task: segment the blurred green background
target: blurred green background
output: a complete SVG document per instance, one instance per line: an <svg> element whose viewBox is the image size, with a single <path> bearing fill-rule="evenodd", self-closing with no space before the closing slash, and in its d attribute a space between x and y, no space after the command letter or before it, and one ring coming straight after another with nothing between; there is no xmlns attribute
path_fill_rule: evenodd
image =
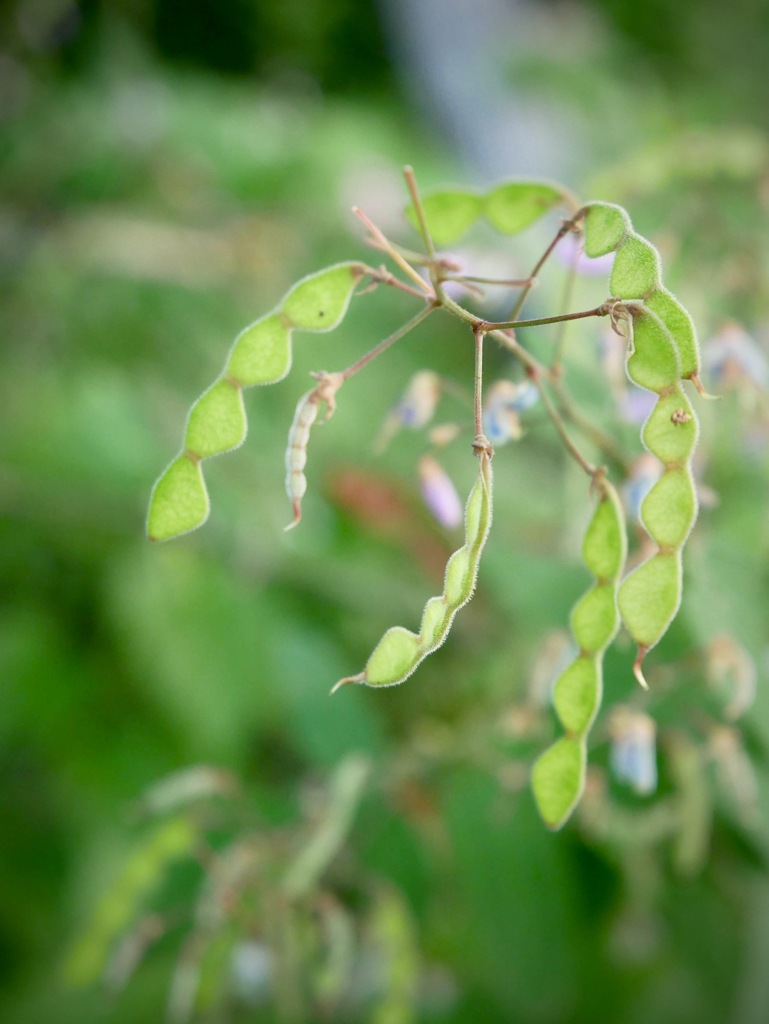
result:
<svg viewBox="0 0 769 1024"><path fill-rule="evenodd" d="M538 3L390 0L111 0L17 0L0 6L0 293L2 300L0 492L0 1020L15 1023L160 1020L164 1014L212 1021L665 1022L760 1024L769 1019L769 907L767 803L769 554L766 349L769 332L769 118L765 69L769 9L757 3ZM359 669L384 627L415 622L458 539L430 520L413 471L424 440L408 434L382 456L372 450L381 423L411 374L427 365L469 386L473 354L464 334L446 319L424 328L347 386L334 421L313 435L304 523L290 535L282 472L286 431L310 370L343 368L413 312L407 296L379 292L356 301L338 333L300 338L290 379L246 397L251 432L242 452L208 464L213 513L203 531L159 548L144 541L144 513L152 481L177 450L188 404L215 378L234 334L273 306L297 277L342 258L370 258L349 208L355 203L409 245L399 167L413 163L422 187L530 174L561 180L581 196L621 202L663 253L667 280L696 316L719 403L700 403L702 512L688 552L682 614L649 663L650 697L633 691L631 645L622 639L607 661L607 697L649 711L659 723L659 792L640 798L609 775L610 727L598 723L585 811L555 837L538 822L526 783L528 765L555 732L540 690L554 670L549 652L587 580L578 553L589 504L584 483L535 409L523 442L496 457L498 508L477 594L446 645L401 690L327 693L336 678ZM637 429L617 416L594 327L572 335L568 380L584 409L637 455ZM525 274L557 220L513 245L482 237L467 254ZM160 778L204 764L167 796L142 797ZM445 462L466 493L474 464L458 447ZM538 292L531 312L557 309L558 274ZM737 721L730 701L756 684L756 703ZM501 353L488 354L491 375L515 372ZM724 366L723 335L748 338ZM280 871L292 863L303 883L288 894ZM601 301L601 284L584 280L578 294ZM300 858L320 849L315 870Z"/></svg>

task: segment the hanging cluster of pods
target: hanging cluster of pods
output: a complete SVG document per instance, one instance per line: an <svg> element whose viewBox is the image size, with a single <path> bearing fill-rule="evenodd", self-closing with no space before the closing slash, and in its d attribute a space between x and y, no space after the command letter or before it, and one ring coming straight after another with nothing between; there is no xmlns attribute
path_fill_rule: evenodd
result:
<svg viewBox="0 0 769 1024"><path fill-rule="evenodd" d="M391 259L397 273L356 262L338 264L297 282L276 309L244 330L236 340L220 377L196 402L189 413L182 450L154 485L147 530L152 540L166 540L199 527L208 516L209 502L201 465L203 460L241 445L247 432L242 389L283 379L290 369L292 331L329 331L340 323L364 279L409 293L421 304L417 315L344 371L314 374L318 384L299 400L286 452L286 485L295 524L300 520L310 430L324 405L326 420L335 412L337 393L342 384L439 307L463 321L476 346L472 446L479 470L464 511L465 543L448 560L442 593L428 600L417 633L397 625L386 631L360 673L341 679L332 690L350 682L386 687L401 683L445 640L457 611L470 599L475 588L481 555L492 520L492 447L522 437L518 416L538 398L570 453L587 473L598 502L584 538L582 558L595 581L573 609L571 623L577 655L556 681L552 703L566 733L541 755L533 770L533 791L545 822L555 829L563 824L578 801L584 784L588 733L601 705L603 654L622 621L639 648L634 673L643 686L642 658L664 635L680 604L682 584L681 553L698 511L690 463L697 438L697 422L681 383L689 379L700 391L697 337L690 315L662 283L659 257L653 245L635 232L623 208L600 202L580 206L568 191L546 182L510 181L483 193L452 188L421 197L409 168L406 175L412 201L407 214L423 236L424 253L397 248L358 210L370 232L368 242ZM565 426L570 406L560 367L562 337L551 366L542 365L517 339L514 329L604 316L627 341L627 372L630 379L657 397L642 431L643 444L660 463L660 474L641 505L640 516L655 550L626 576L625 513L603 466L592 466L581 453ZM483 218L501 233L514 235L557 206L567 213L550 245L525 281L492 280L459 273L456 261L436 253L435 245L451 245ZM520 319L523 305L546 260L565 236L580 238L588 259L614 254L606 300L594 308L531 320ZM440 393L440 379L429 370L416 375L382 431L381 448L401 426L422 427L430 420ZM520 289L509 321L484 320L447 294L448 283L476 293L479 285ZM488 336L504 346L526 371L522 382L497 381L482 399L483 343ZM445 488L440 465L427 455L421 465L425 493ZM448 525L460 519L458 498L444 517ZM449 425L444 435L451 439L456 431Z"/></svg>

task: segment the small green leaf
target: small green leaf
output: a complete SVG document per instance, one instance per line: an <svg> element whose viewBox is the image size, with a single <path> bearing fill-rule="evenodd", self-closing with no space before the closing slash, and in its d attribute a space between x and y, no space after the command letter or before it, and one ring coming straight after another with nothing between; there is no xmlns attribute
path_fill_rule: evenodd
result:
<svg viewBox="0 0 769 1024"><path fill-rule="evenodd" d="M500 232L511 235L521 231L533 223L552 208L564 202L564 194L557 188L544 182L528 182L522 181L504 183L491 191L486 197L484 211L487 220Z"/></svg>
<svg viewBox="0 0 769 1024"><path fill-rule="evenodd" d="M588 731L600 706L602 695L602 682L600 661L596 657L583 657L577 659L561 673L554 686L553 703L560 720L567 732L582 735Z"/></svg>
<svg viewBox="0 0 769 1024"><path fill-rule="evenodd" d="M654 485L644 500L641 509L641 517L648 532L660 547L678 548L684 543L696 518L697 510L697 501L691 470L687 467L666 471Z"/></svg>
<svg viewBox="0 0 769 1024"><path fill-rule="evenodd" d="M610 289L612 296L623 299L643 299L660 286L660 262L658 252L647 240L636 234L630 234L617 251L610 279Z"/></svg>
<svg viewBox="0 0 769 1024"><path fill-rule="evenodd" d="M421 199L427 225L434 242L441 246L449 245L461 238L481 216L483 207L483 198L475 192L455 189L445 189L428 194ZM418 222L412 205L407 208L407 215L414 226L418 228Z"/></svg>
<svg viewBox="0 0 769 1024"><path fill-rule="evenodd" d="M333 266L303 279L289 291L282 304L281 309L293 327L319 332L329 331L338 325L346 312L355 287L363 275L363 267L357 263L344 263Z"/></svg>
<svg viewBox="0 0 769 1024"><path fill-rule="evenodd" d="M290 369L292 360L291 343L291 329L283 315L279 313L274 313L257 321L245 329L236 339L225 371L227 375L239 381L243 387L263 384L274 383L284 378Z"/></svg>
<svg viewBox="0 0 769 1024"><path fill-rule="evenodd" d="M612 252L619 247L626 235L632 232L631 222L625 210L613 204L597 202L589 204L584 220L585 235L584 242L584 251L589 258L596 258Z"/></svg>
<svg viewBox="0 0 769 1024"><path fill-rule="evenodd" d="M699 350L694 323L688 312L675 297L665 287L659 287L646 301L647 307L657 315L671 334L680 358L682 378L689 379L699 371Z"/></svg>
<svg viewBox="0 0 769 1024"><path fill-rule="evenodd" d="M182 455L172 462L154 485L150 502L147 530L150 541L162 541L190 531L205 523L209 512L209 501L199 462Z"/></svg>
<svg viewBox="0 0 769 1024"><path fill-rule="evenodd" d="M645 308L634 308L632 312L632 339L627 365L627 371L632 380L640 386L657 393L674 386L680 377L680 365L677 352L670 334L656 315Z"/></svg>
<svg viewBox="0 0 769 1024"><path fill-rule="evenodd" d="M679 606L681 594L681 562L680 551L669 553L659 553L640 565L624 579L618 593L618 602L621 615L632 637L640 647L651 648L662 638Z"/></svg>
<svg viewBox="0 0 769 1024"><path fill-rule="evenodd" d="M236 448L244 441L247 431L247 426L241 389L232 385L227 379L220 379L196 401L191 410L186 429L184 445L186 450L203 459Z"/></svg>
<svg viewBox="0 0 769 1024"><path fill-rule="evenodd" d="M586 764L586 747L584 739L573 737L563 737L542 753L534 764L532 774L532 788L541 816L548 827L555 830L561 828L578 802L584 788Z"/></svg>
<svg viewBox="0 0 769 1024"><path fill-rule="evenodd" d="M691 456L697 441L698 427L691 405L679 386L674 391L660 398L643 428L642 439L647 448L665 464L687 461Z"/></svg>

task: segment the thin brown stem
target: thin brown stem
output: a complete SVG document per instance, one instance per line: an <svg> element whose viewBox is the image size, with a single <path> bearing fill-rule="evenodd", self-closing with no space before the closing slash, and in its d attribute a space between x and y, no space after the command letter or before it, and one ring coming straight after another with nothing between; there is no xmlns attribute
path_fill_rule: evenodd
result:
<svg viewBox="0 0 769 1024"><path fill-rule="evenodd" d="M581 215L581 211L568 220L564 221L548 247L535 265L530 275L531 284L524 288L511 313L511 320L515 320L520 314L533 284L545 263L553 253L557 245L566 234L573 230L578 219Z"/></svg>
<svg viewBox="0 0 769 1024"><path fill-rule="evenodd" d="M397 342L429 316L438 306L436 301L421 310L402 326L339 374L344 382L358 372L380 355L388 348Z"/></svg>
<svg viewBox="0 0 769 1024"><path fill-rule="evenodd" d="M410 277L429 298L434 298L435 294L433 289L392 245L379 228L357 207L353 207L353 213L361 219L371 234L371 242L375 247L388 254L399 267Z"/></svg>
<svg viewBox="0 0 769 1024"><path fill-rule="evenodd" d="M525 320L514 320L502 322L486 322L484 329L489 330L496 330L513 329L559 323L592 317L601 317L609 315L611 311L611 303L605 302L598 306L588 310L556 315L555 316Z"/></svg>
<svg viewBox="0 0 769 1024"><path fill-rule="evenodd" d="M419 228L431 266L434 266L436 254L433 240L428 227L423 205L416 181L415 173L412 167L408 165L404 167L403 172L412 201Z"/></svg>
<svg viewBox="0 0 769 1024"><path fill-rule="evenodd" d="M365 274L372 279L372 281L393 287L405 293L418 298L424 301L431 301L431 296L425 293L424 289L418 289L414 288L397 278L384 266L377 268L372 268L365 265ZM369 289L363 289L364 292Z"/></svg>
<svg viewBox="0 0 769 1024"><path fill-rule="evenodd" d="M475 368L474 391L474 417L475 437L476 441L483 436L482 384L483 360L483 348L484 332L477 326L474 330L475 342Z"/></svg>

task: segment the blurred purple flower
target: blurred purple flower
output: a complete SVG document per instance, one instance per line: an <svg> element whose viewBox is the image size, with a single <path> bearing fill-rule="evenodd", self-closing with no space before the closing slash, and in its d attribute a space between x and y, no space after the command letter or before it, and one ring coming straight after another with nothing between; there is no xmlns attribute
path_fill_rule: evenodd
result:
<svg viewBox="0 0 769 1024"><path fill-rule="evenodd" d="M432 514L441 525L450 529L458 527L463 521L463 505L451 479L441 465L430 455L424 455L419 462L419 475L422 494L426 504Z"/></svg>
<svg viewBox="0 0 769 1024"><path fill-rule="evenodd" d="M570 269L575 269L580 275L595 277L601 276L606 277L611 273L615 256L614 252L595 258L585 256L582 240L577 236L570 233L563 238L556 248L555 253L562 263Z"/></svg>

